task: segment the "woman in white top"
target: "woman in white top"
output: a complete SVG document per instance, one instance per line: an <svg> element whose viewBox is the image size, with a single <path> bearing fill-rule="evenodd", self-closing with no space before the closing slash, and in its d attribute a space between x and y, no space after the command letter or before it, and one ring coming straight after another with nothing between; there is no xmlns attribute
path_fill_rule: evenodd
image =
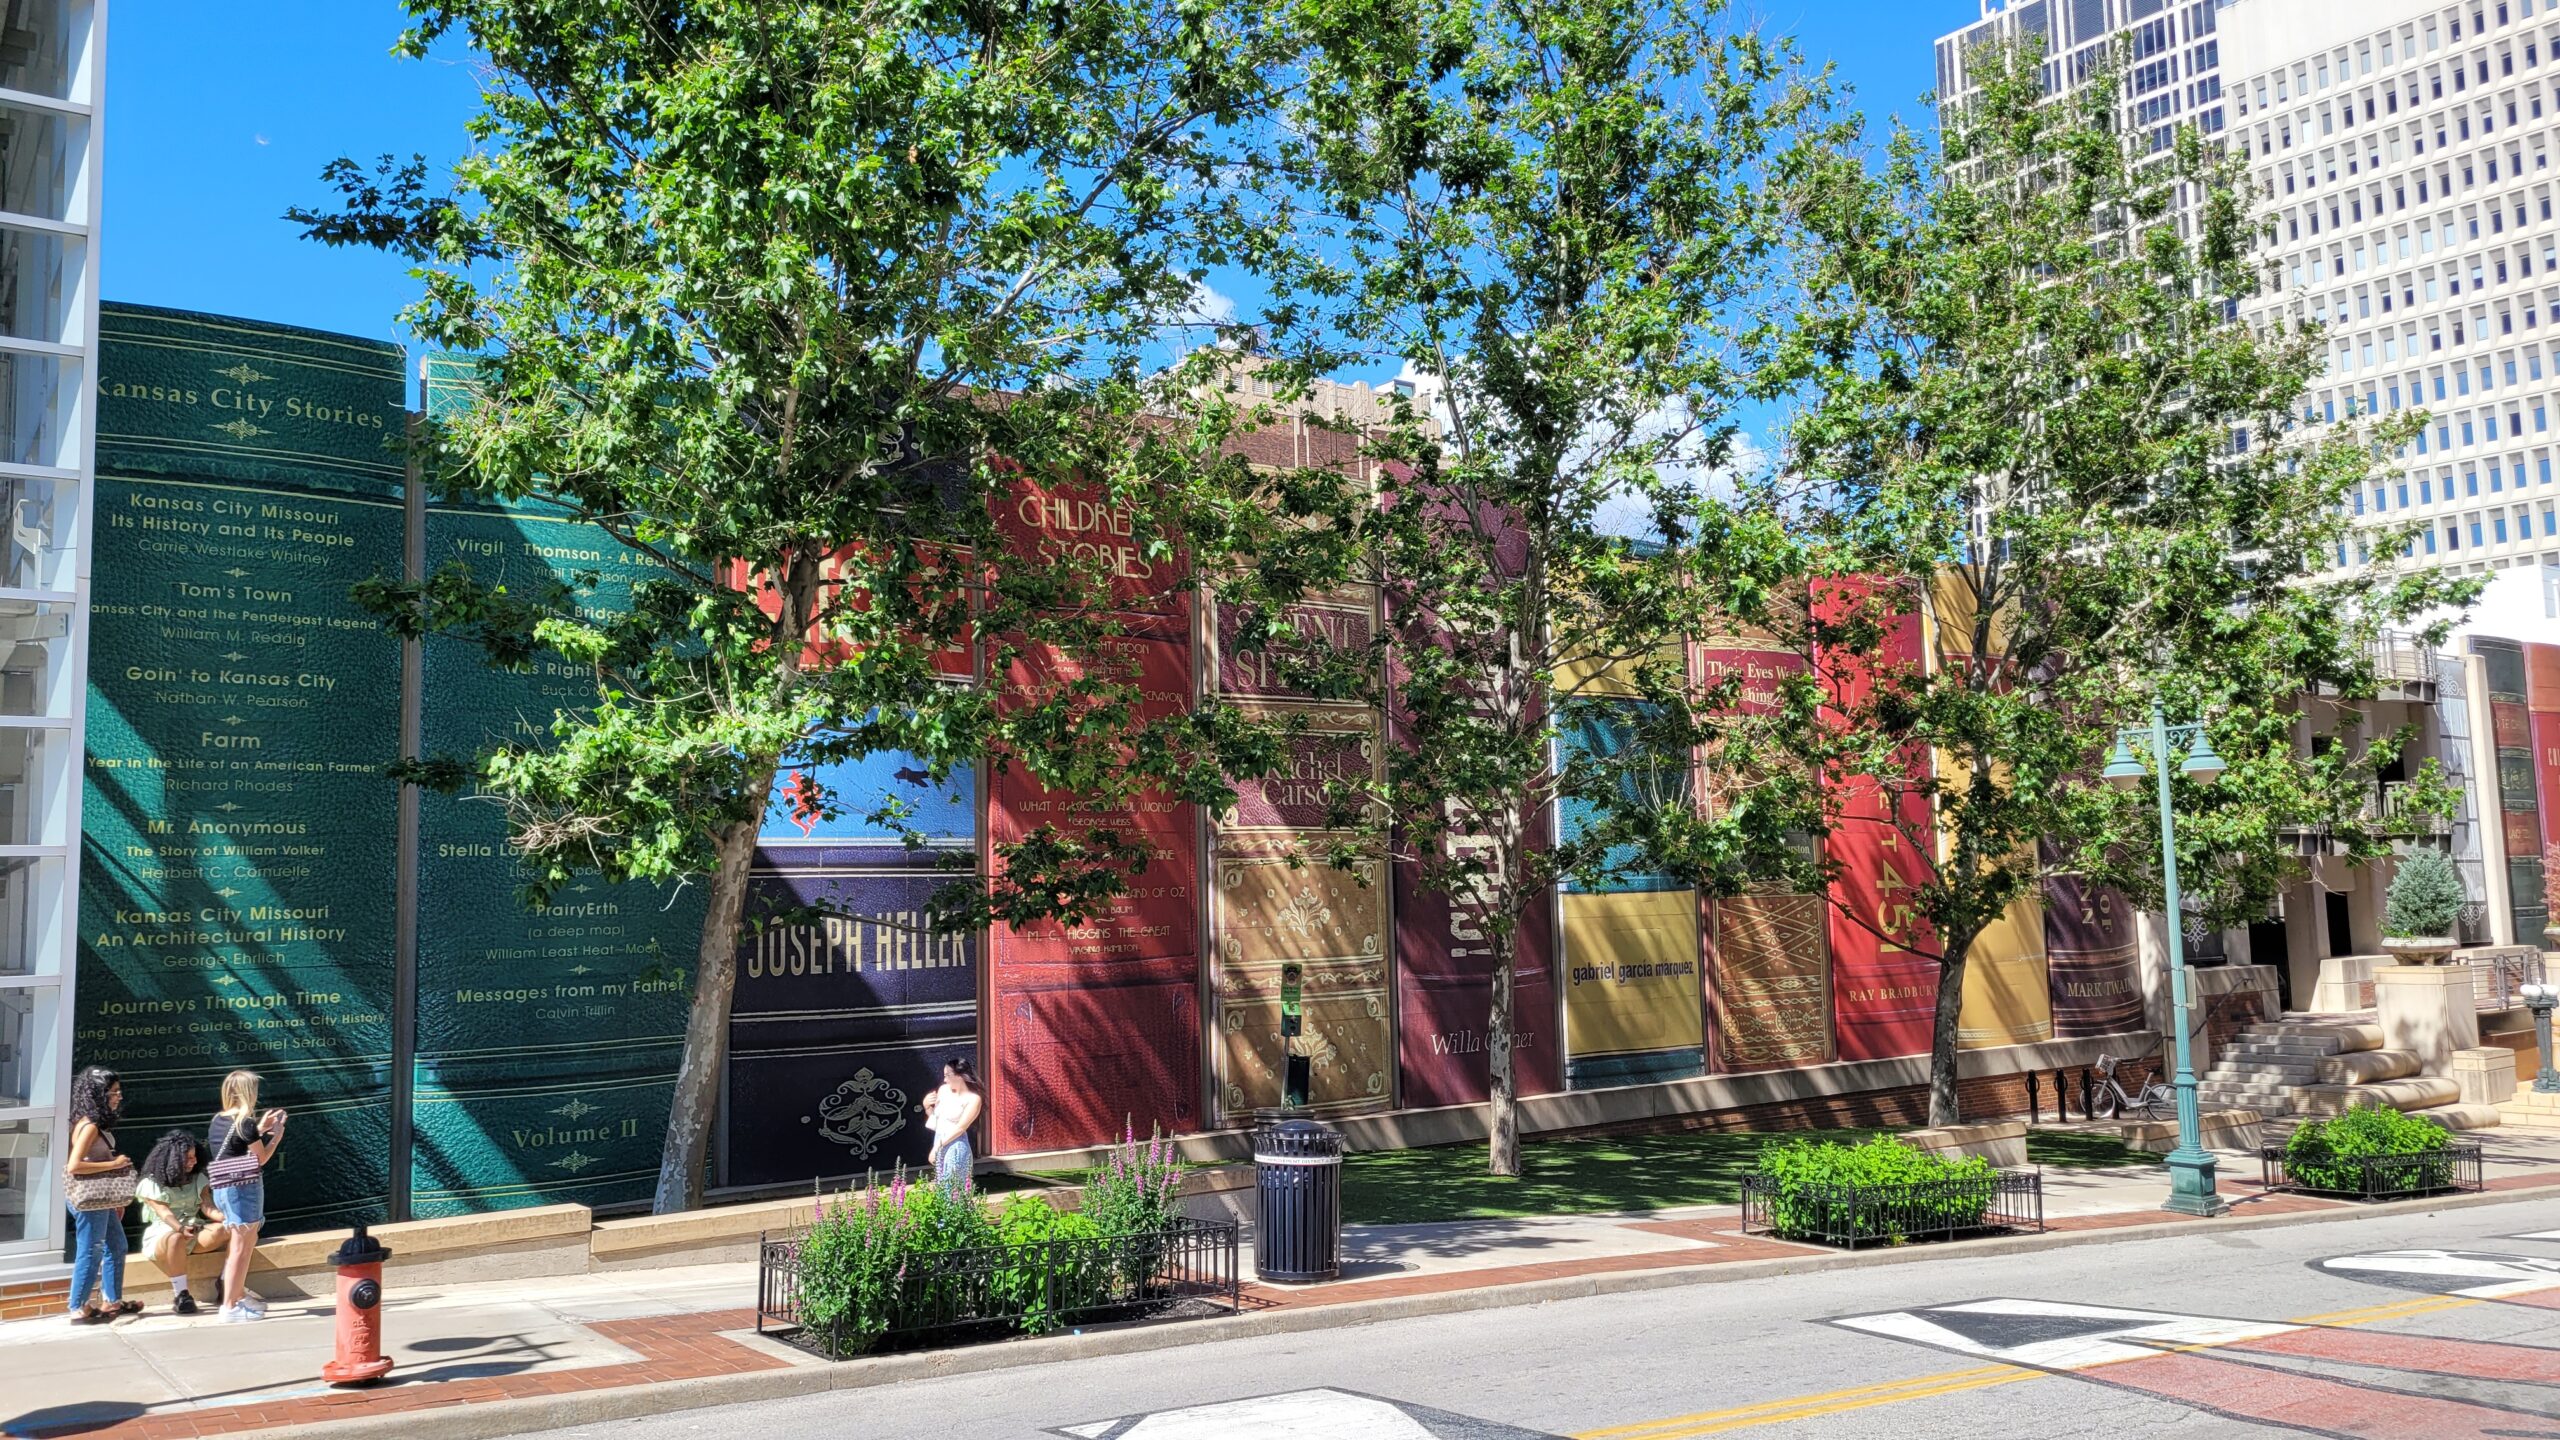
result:
<svg viewBox="0 0 2560 1440"><path fill-rule="evenodd" d="M954 1055L943 1067L943 1084L921 1104L934 1139L928 1163L934 1166L938 1183L950 1189L965 1186L972 1172L974 1155L968 1133L984 1108L980 1088L968 1058Z"/></svg>

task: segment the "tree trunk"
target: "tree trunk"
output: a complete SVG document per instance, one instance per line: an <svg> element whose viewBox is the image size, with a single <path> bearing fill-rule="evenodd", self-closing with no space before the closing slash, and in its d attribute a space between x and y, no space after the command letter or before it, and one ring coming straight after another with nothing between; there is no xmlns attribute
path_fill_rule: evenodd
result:
<svg viewBox="0 0 2560 1440"><path fill-rule="evenodd" d="M1950 938L1945 959L1941 962L1933 1023L1929 1076L1928 1125L1938 1127L1960 1123L1958 1091L1958 1029L1969 950L1974 934Z"/></svg>
<svg viewBox="0 0 2560 1440"><path fill-rule="evenodd" d="M1494 954L1487 1035L1489 1124L1488 1172L1494 1176L1517 1177L1521 1172L1513 1036L1516 932L1488 925L1487 932Z"/></svg>
<svg viewBox="0 0 2560 1440"><path fill-rule="evenodd" d="M747 816L731 825L721 836L698 947L694 990L653 1201L653 1213L670 1214L701 1207L705 1161L724 1069L736 974L736 950L762 817L780 764L779 754L761 758L747 779ZM817 606L819 567L814 553L793 552L776 578L780 612L773 619L773 643L778 647L770 698L777 704L786 701L799 679L803 649Z"/></svg>
<svg viewBox="0 0 2560 1440"><path fill-rule="evenodd" d="M724 1068L736 974L737 942L761 817L735 822L721 838L718 868L712 876L698 948L694 989L653 1202L653 1213L667 1214L701 1207L705 1162ZM770 793L774 767L765 767L755 794Z"/></svg>

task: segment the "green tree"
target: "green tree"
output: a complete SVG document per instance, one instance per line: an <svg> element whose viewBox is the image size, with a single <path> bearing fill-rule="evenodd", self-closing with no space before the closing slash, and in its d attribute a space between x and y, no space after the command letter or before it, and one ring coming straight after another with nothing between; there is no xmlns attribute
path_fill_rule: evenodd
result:
<svg viewBox="0 0 2560 1440"><path fill-rule="evenodd" d="M2388 846L2368 804L2401 736L2364 733L2378 634L2471 589L2402 560L2405 531L2357 531L2347 503L2418 430L2413 414L2296 424L2326 351L2317 326L2259 270L2244 159L2184 128L2165 146L2122 123L2112 74L2059 101L2043 94L2035 51L1974 54L1962 94L1942 98L1940 143L1898 128L1878 157L1856 145L1805 149L1791 163L1790 188L1803 228L1805 398L1785 434L1793 502L1821 574L1879 579L1873 601L1816 618L1811 644L1867 651L1886 607L1934 597L1930 663L1888 674L1809 736L1805 755L1830 773L1880 776L1904 818L1902 843L1928 870L1915 895L1940 959L1930 1085L1931 1122L1956 1120L1956 1029L1968 949L2047 875L2068 870L2156 900L2160 857L2150 788L2120 793L2097 779L2121 726L2145 723L2155 703L2173 720L2201 715L2229 771L2215 788L2176 779L2182 881L2226 921L2262 907L2294 865L2288 832L2320 828L2347 856L2370 857ZM2376 548L2372 563L2334 563L2362 539Z"/></svg>
<svg viewBox="0 0 2560 1440"><path fill-rule="evenodd" d="M548 737L479 756L466 778L503 801L536 899L577 876L704 879L709 900L655 1205L662 1212L697 1205L725 1045L750 860L777 766L904 751L939 784L961 763L1024 767L1044 784L1108 801L1147 784L1211 804L1269 748L1216 715L1145 720L1135 678L1110 665L1119 560L1172 569L1262 515L1242 465L1220 458L1216 411L1185 427L1149 419L1141 358L1187 310L1200 269L1250 234L1219 198L1229 133L1260 99L1271 43L1255 7L1154 0L1071 0L1044 6L713 0L409 0L404 54L464 43L486 79L469 149L445 187L419 162L331 166L341 207L294 214L322 242L384 246L414 257L425 295L403 318L430 344L483 357L476 403L435 435L434 474L453 491L547 504L601 526L652 563L627 617L581 620L571 596L509 594L456 567L420 586L378 585L371 599L399 625L465 630L510 665L546 650L594 668L595 704L557 718ZM938 901L949 924L1093 918L1145 863L1139 836L1048 823L998 850L992 876L955 881ZM1045 552L998 519L1028 483L1068 488L1127 517L1121 557ZM980 676L1063 656L1031 687L953 683L947 656L975 647Z"/></svg>
<svg viewBox="0 0 2560 1440"><path fill-rule="evenodd" d="M1491 948L1489 1170L1519 1173L1513 983L1522 924L1562 875L1597 881L1653 867L1657 831L1677 832L1693 862L1713 849L1697 817L1690 767L1670 734L1718 701L1688 679L1681 642L1716 616L1756 610L1789 545L1776 512L1732 504L1714 477L1736 460L1736 407L1752 388L1771 334L1754 312L1778 221L1760 162L1818 111L1819 95L1784 48L1724 26L1720 4L1665 8L1632 0L1543 0L1527 6L1308 0L1291 12L1310 42L1271 173L1296 219L1289 248L1258 259L1274 282L1273 348L1303 375L1409 359L1423 377L1419 399L1374 447L1384 471L1374 505L1308 499L1309 514L1340 516L1347 549L1386 590L1381 649L1306 667L1317 694L1352 695L1383 668L1391 734L1382 781L1356 788L1342 814L1388 842ZM1714 833L1733 857L1782 832L1778 807L1738 803L1719 812ZM1622 749L1559 748L1565 725L1587 701L1639 733ZM1573 837L1542 836L1542 818L1562 799L1593 819ZM1281 634L1285 591L1251 609ZM1720 884L1740 883L1741 865L1697 864Z"/></svg>

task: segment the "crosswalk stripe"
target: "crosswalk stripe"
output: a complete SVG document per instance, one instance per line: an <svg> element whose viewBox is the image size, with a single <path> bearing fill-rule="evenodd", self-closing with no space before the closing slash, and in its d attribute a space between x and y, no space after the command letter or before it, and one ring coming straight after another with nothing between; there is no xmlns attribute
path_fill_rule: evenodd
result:
<svg viewBox="0 0 2560 1440"><path fill-rule="evenodd" d="M1575 1433L1570 1440L1687 1440L1770 1424L1793 1421L2047 1377L2055 1372L2007 1365L1991 1365L1634 1423ZM2356 1309L2296 1317L2284 1324L2341 1327L2362 1325L2485 1303L2479 1296L2433 1295ZM2216 1347L2163 1347L2172 1352Z"/></svg>

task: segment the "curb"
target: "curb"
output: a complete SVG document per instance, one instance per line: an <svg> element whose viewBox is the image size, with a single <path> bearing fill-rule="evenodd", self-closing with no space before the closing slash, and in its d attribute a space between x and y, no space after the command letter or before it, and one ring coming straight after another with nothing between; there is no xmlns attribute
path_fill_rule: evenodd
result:
<svg viewBox="0 0 2560 1440"><path fill-rule="evenodd" d="M1976 1257L2001 1257L2042 1250L2160 1238L2206 1230L2223 1233L2402 1214L2421 1214L2556 1197L2560 1187L2540 1186L2343 1208L2057 1232L1858 1252L1808 1251L1805 1255L1594 1274L1246 1314L1221 1320L1165 1323L992 1343L976 1347L627 1386L552 1396L530 1396L226 1433L220 1440L266 1440L323 1429L335 1440L479 1440L733 1404L853 1390L1099 1357L1152 1352L1220 1341L1336 1329L1372 1323L1781 1276Z"/></svg>

